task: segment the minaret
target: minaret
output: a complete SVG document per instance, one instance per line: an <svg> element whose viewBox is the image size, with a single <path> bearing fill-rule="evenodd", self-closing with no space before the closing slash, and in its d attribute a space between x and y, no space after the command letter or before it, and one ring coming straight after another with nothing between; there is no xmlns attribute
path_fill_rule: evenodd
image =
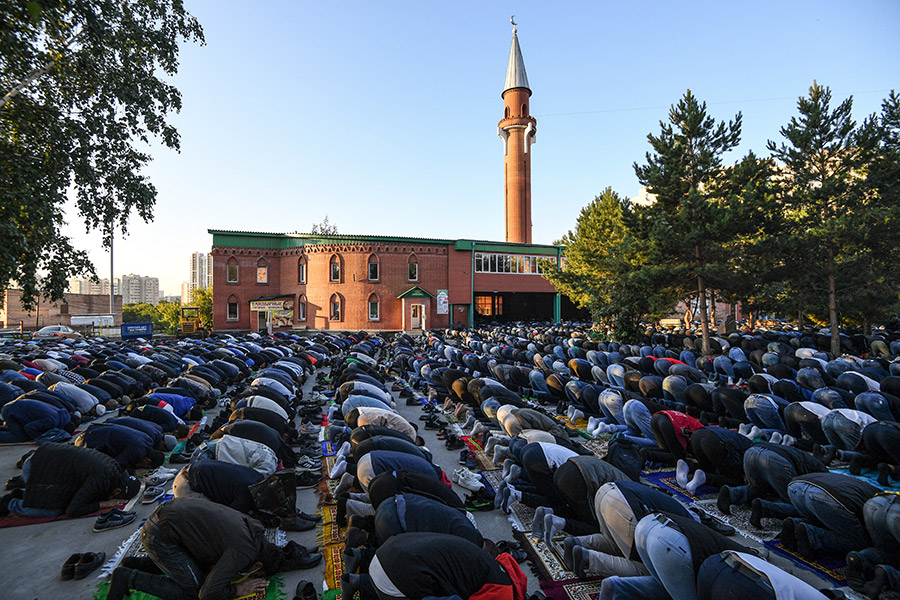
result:
<svg viewBox="0 0 900 600"><path fill-rule="evenodd" d="M524 62L518 41L516 25L511 18L514 29L504 89L501 95L504 101L504 118L498 123L498 134L504 142L505 194L505 237L507 242L520 243L532 243L531 203L531 144L536 141L536 120L529 114L529 100L531 93L528 83Z"/></svg>

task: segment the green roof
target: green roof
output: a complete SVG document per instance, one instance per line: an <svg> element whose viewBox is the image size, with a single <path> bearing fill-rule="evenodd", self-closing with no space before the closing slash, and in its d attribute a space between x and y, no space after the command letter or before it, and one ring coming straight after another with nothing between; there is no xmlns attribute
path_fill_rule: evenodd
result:
<svg viewBox="0 0 900 600"><path fill-rule="evenodd" d="M434 296L422 288L418 286L414 286L406 291L398 295L397 298L423 298L425 297L434 298Z"/></svg>
<svg viewBox="0 0 900 600"><path fill-rule="evenodd" d="M402 243L448 245L454 245L455 250L470 251L474 248L476 251L524 254L556 255L560 247L551 245L531 244L518 244L505 242L461 239L420 238L415 237L337 234L333 235L320 235L301 233L254 232L208 229L208 233L213 236L213 246L225 246L276 249L286 249L311 245L341 243Z"/></svg>

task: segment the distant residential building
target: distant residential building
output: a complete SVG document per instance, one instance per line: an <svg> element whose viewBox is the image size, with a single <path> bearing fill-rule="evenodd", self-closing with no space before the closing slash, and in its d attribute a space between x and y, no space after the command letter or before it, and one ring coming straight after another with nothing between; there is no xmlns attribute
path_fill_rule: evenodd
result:
<svg viewBox="0 0 900 600"><path fill-rule="evenodd" d="M133 274L129 274L116 279L118 285L125 304L145 303L156 305L159 301L159 281L157 277L142 276Z"/></svg>
<svg viewBox="0 0 900 600"><path fill-rule="evenodd" d="M171 302L169 303L176 302L181 303L182 299L183 298L179 295L174 295L170 296L166 295L168 296L163 296L160 298L160 302Z"/></svg>
<svg viewBox="0 0 900 600"><path fill-rule="evenodd" d="M108 278L102 279L96 281L89 278L73 278L69 280L69 292L75 294L98 295L109 295L110 291ZM117 277L114 283L114 293L119 294L119 281Z"/></svg>
<svg viewBox="0 0 900 600"><path fill-rule="evenodd" d="M180 298L181 304L186 305L190 304L191 298L191 293L190 286L189 282L184 281L181 286L181 294Z"/></svg>
<svg viewBox="0 0 900 600"><path fill-rule="evenodd" d="M212 285L212 259L207 253L199 252L195 252L191 254L190 265L190 273L187 294L182 291L183 303L189 302L193 296L194 289L204 289Z"/></svg>

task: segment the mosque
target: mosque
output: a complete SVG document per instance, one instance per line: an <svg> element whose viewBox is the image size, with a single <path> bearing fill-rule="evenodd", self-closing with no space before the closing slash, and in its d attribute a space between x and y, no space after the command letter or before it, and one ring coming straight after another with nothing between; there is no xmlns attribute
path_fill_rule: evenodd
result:
<svg viewBox="0 0 900 600"><path fill-rule="evenodd" d="M514 28L502 99L505 107L497 129L504 148L505 200L505 241L494 241L365 235L321 235L211 230L212 242L215 331L314 329L319 330L367 330L406 331L467 326L490 321L540 320L553 321L586 316L541 276L543 262L560 263L562 247L532 243L531 200L531 147L536 138L537 121L530 113L531 91L518 38Z"/></svg>

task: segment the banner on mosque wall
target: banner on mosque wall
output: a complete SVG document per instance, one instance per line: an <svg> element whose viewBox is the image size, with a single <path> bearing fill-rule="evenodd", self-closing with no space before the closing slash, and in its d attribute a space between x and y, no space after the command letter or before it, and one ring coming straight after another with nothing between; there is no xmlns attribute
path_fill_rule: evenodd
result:
<svg viewBox="0 0 900 600"><path fill-rule="evenodd" d="M293 301L281 299L282 300L260 300L250 301L250 311L279 311L286 310L285 303L289 303L291 304L290 308L293 309Z"/></svg>
<svg viewBox="0 0 900 600"><path fill-rule="evenodd" d="M437 314L449 314L449 301L448 290L444 289L440 290L437 290L436 297L436 301L437 305L436 310Z"/></svg>

